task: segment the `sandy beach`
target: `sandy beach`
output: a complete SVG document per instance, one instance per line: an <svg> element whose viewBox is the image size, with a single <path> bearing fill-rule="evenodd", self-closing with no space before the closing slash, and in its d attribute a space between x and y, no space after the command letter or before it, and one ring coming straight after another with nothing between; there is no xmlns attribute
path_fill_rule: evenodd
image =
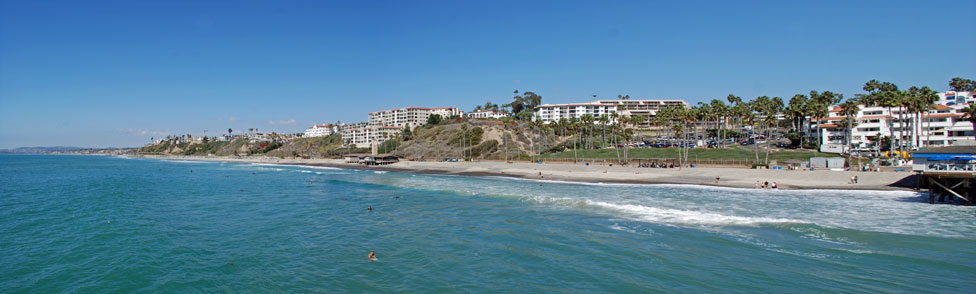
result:
<svg viewBox="0 0 976 294"><path fill-rule="evenodd" d="M589 165L566 163L535 163L521 162L509 163L494 161L470 162L432 162L402 161L394 164L382 166L370 166L346 163L340 159L284 159L263 157L155 156L157 155L139 157L178 160L194 160L284 164L339 167L344 168L480 176L502 176L526 179L599 183L678 184L685 184L745 188L756 188L758 182L777 183L780 189L825 189L858 190L909 190L915 188L915 181L911 172L865 172L818 170L777 170L724 167L666 168L642 168L626 166ZM858 178L858 184L850 184L850 180L855 174Z"/></svg>

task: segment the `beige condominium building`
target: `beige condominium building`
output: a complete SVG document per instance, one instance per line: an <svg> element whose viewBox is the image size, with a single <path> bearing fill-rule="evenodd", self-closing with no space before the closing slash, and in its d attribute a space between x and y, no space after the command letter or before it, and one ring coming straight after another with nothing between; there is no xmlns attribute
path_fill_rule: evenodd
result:
<svg viewBox="0 0 976 294"><path fill-rule="evenodd" d="M394 137L403 129L395 126L385 126L373 125L365 123L358 123L341 129L341 132L344 144L349 145L349 144L354 145L358 148L367 148L374 144L380 144Z"/></svg>
<svg viewBox="0 0 976 294"><path fill-rule="evenodd" d="M390 126L401 128L406 127L414 128L426 124L429 116L436 114L444 118L455 116L463 116L464 112L454 107L440 107L434 108L412 107L406 107L402 108L379 111L369 113L369 125Z"/></svg>

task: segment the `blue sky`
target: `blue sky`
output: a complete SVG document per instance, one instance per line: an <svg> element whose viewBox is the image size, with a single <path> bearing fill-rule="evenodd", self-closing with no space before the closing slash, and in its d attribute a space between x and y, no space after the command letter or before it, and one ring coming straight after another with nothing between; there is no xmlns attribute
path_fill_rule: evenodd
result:
<svg viewBox="0 0 976 294"><path fill-rule="evenodd" d="M64 145L91 147L143 145L152 137L186 133L215 135L229 129L298 132L315 122L364 122L367 112L405 106L456 106L468 111L487 100L501 104L510 100L514 89L542 94L544 103L579 102L625 94L642 99L683 99L693 103L734 94L750 99L762 95L786 97L815 90L833 90L852 97L868 79L888 80L901 86L924 85L944 92L952 76L976 79L976 1L669 1L661 4L650 1L352 1L343 4L320 1L0 1L0 148Z"/></svg>

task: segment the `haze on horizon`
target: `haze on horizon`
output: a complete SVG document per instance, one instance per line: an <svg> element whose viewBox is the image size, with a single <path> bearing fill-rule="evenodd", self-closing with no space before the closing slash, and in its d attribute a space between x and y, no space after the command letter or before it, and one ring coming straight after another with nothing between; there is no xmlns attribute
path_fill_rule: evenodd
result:
<svg viewBox="0 0 976 294"><path fill-rule="evenodd" d="M406 106L455 106L467 111L488 101L500 104L510 102L513 90L533 91L543 96L543 103L579 102L628 94L634 99L683 99L692 104L734 94L749 99L763 95L788 98L797 93L828 90L854 96L868 79L886 80L905 88L915 85L946 91L951 77L976 78L976 36L971 15L958 13L976 10L976 1L822 1L798 3L791 1L649 3L645 1L498 1L458 3L454 1L391 1L340 3L193 1L131 3L124 1L0 1L0 149L28 146L135 147L169 134L213 135L256 128L262 131L300 132L313 123L365 121L367 112Z"/></svg>

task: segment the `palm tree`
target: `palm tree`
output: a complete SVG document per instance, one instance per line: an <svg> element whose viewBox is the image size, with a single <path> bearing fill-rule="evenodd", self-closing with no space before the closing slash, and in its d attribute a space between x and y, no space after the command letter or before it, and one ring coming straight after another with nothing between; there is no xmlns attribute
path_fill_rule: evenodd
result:
<svg viewBox="0 0 976 294"><path fill-rule="evenodd" d="M740 118L744 125L750 126L752 130L756 130L755 125L757 117L752 106L756 103L743 103L748 107L748 111L742 114ZM758 149L756 149L755 154L755 163L759 163L758 153Z"/></svg>
<svg viewBox="0 0 976 294"><path fill-rule="evenodd" d="M713 99L710 103L711 108L713 111L713 116L716 120L716 135L718 143L716 146L721 148L724 141L724 132L725 126L727 122L728 114L729 110L725 103L718 99Z"/></svg>
<svg viewBox="0 0 976 294"><path fill-rule="evenodd" d="M823 143L822 129L820 127L822 124L821 120L829 113L828 108L831 105L838 103L843 97L843 95L827 91L820 93L816 91L810 91L810 104L811 108L809 110L810 114L818 118L817 125L818 145L822 145Z"/></svg>
<svg viewBox="0 0 976 294"><path fill-rule="evenodd" d="M624 140L623 149L623 163L628 163L628 152L630 140L630 137L627 130L627 126L630 122L630 116L622 115L620 118L619 122L621 129L621 134Z"/></svg>
<svg viewBox="0 0 976 294"><path fill-rule="evenodd" d="M637 131L642 124L647 121L647 117L639 115L635 115L630 117L630 123L634 126L635 130L635 134L639 135L641 134ZM641 137L640 136L639 141Z"/></svg>
<svg viewBox="0 0 976 294"><path fill-rule="evenodd" d="M610 114L611 121L612 119L611 129L611 133L613 137L614 141L613 144L617 159L617 162L621 162L619 151L616 144L617 140L617 136L615 135L617 127L619 124L619 120L620 116L618 112L615 111Z"/></svg>
<svg viewBox="0 0 976 294"><path fill-rule="evenodd" d="M961 92L971 92L976 91L976 81L966 79L959 77L954 77L949 83L950 88L954 91Z"/></svg>
<svg viewBox="0 0 976 294"><path fill-rule="evenodd" d="M610 121L609 116L605 114L598 116L598 122L601 124L602 128L602 138L601 140L602 144L601 144L603 149L606 149L606 126Z"/></svg>
<svg viewBox="0 0 976 294"><path fill-rule="evenodd" d="M585 114L579 118L581 122L585 132L584 133L585 142L584 149L590 149L590 139L592 132L592 126L596 118L589 114Z"/></svg>
<svg viewBox="0 0 976 294"><path fill-rule="evenodd" d="M228 128L229 137L232 137L232 131L234 131L230 128Z"/></svg>
<svg viewBox="0 0 976 294"><path fill-rule="evenodd" d="M840 105L840 110L839 114L845 117L843 124L845 128L845 135L844 137L846 142L848 154L848 163L852 162L853 152L852 142L853 140L852 135L853 128L857 125L857 121L855 119L860 110L858 99L852 97Z"/></svg>
<svg viewBox="0 0 976 294"><path fill-rule="evenodd" d="M867 82L862 89L870 93L864 97L868 102L888 109L889 118L887 120L891 140L890 141L890 150L893 151L895 150L894 146L895 142L893 120L894 116L891 110L892 107L900 106L901 95L898 92L897 86L888 82L879 82L876 80L872 80ZM893 166L896 159L892 156L891 160Z"/></svg>
<svg viewBox="0 0 976 294"><path fill-rule="evenodd" d="M761 96L750 102L752 105L752 110L756 113L757 117L757 121L753 121L761 127L764 125L768 125L765 129L766 133L766 139L767 145L769 141L769 119L771 115L772 103L771 99L767 96ZM758 161L758 146L756 146L756 160ZM767 153L768 151L768 145L767 146Z"/></svg>
<svg viewBox="0 0 976 294"><path fill-rule="evenodd" d="M925 113L936 108L935 102L939 99L938 93L926 86L924 86L917 90L915 94L917 96L918 104L916 109L919 113L919 120L924 120L924 113ZM925 133L927 137L930 132L926 131ZM920 147L926 144L919 144ZM928 141L928 136L925 140ZM925 127L928 128L930 124Z"/></svg>
<svg viewBox="0 0 976 294"><path fill-rule="evenodd" d="M747 110L745 105L743 105L741 98L730 93L725 99L730 103L730 114L733 118L731 127L737 131L741 131L738 125L742 123L742 115L744 115Z"/></svg>
<svg viewBox="0 0 976 294"><path fill-rule="evenodd" d="M803 121L805 119L807 112L807 106L808 100L806 96L801 94L796 94L790 99L789 104L785 110L786 117L790 119L795 131L800 133L800 145L802 149L804 135L802 128L804 126Z"/></svg>
<svg viewBox="0 0 976 294"><path fill-rule="evenodd" d="M964 119L966 119L973 125L974 139L976 139L976 103L972 103L974 104L969 104L967 107L962 109L962 111L964 114Z"/></svg>
<svg viewBox="0 0 976 294"><path fill-rule="evenodd" d="M765 162L768 166L769 160L770 144L772 136L770 129L775 129L777 122L777 118L780 112L782 111L784 104L780 97L773 97L767 105L766 110L766 114L764 120L766 122L767 126L766 151Z"/></svg>
<svg viewBox="0 0 976 294"><path fill-rule="evenodd" d="M461 129L461 154L462 162L465 158L465 154L464 150L466 147L466 139L468 131L468 125L467 123L463 123Z"/></svg>

